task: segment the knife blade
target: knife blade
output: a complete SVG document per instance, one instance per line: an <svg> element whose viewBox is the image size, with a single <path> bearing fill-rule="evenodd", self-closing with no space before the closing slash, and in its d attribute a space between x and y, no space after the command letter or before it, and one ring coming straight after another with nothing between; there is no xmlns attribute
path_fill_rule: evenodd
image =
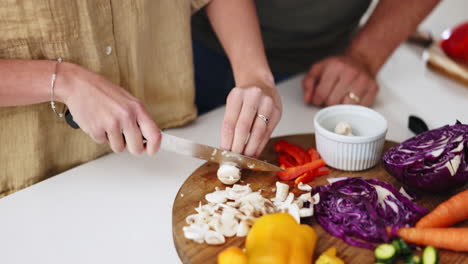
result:
<svg viewBox="0 0 468 264"><path fill-rule="evenodd" d="M162 139L161 144L161 148L165 150L184 155L192 156L201 159L217 163L230 162L235 163L239 168L266 171L282 171L283 169L272 164L252 158L236 153L193 142L189 140L181 138L165 133L161 131ZM66 121L72 128L76 129L80 128L78 124L74 122L73 117L69 110L67 110L65 115Z"/></svg>
<svg viewBox="0 0 468 264"><path fill-rule="evenodd" d="M283 169L275 165L253 158L236 153L201 144L182 138L178 137L162 132L161 133L162 137L161 144L161 149L183 155L190 156L216 163L233 162L240 168L245 169L250 169L264 171L282 171Z"/></svg>

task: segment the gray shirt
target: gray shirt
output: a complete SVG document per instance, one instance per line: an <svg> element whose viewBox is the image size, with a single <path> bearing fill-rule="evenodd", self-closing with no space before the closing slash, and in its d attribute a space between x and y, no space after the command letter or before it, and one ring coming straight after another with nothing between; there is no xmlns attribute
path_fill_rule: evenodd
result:
<svg viewBox="0 0 468 264"><path fill-rule="evenodd" d="M327 56L339 54L345 49L357 28L361 17L369 7L371 0L255 0L264 42L268 59L273 72L278 73L294 73L305 71L315 62ZM223 53L222 49L203 11L193 16L192 23L193 39L218 52Z"/></svg>

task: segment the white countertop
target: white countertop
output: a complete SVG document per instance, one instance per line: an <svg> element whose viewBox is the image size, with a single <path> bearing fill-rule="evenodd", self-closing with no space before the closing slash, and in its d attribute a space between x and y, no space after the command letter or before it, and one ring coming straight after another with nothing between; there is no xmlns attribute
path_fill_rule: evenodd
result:
<svg viewBox="0 0 468 264"><path fill-rule="evenodd" d="M189 175L203 162L198 160L161 151L156 157L134 157L127 153L109 155L66 172L4 198L0 200L0 263L11 264L34 264L133 263L180 263L172 240L171 219L172 204L178 189ZM407 129L408 114L414 114L423 118L431 128L454 123L456 119L468 124L468 88L453 82L427 70L420 57L421 49L404 44L396 52L384 67L379 76L381 88L374 108L386 117L389 124L388 139L401 141L413 135ZM281 135L313 132L313 117L318 108L306 106L302 103L301 75L277 86L283 98L284 110L283 118L274 135ZM219 141L219 130L225 108L220 108L198 118L195 122L183 128L167 130L167 132L203 143L217 146ZM464 0L442 1L438 9L421 26L439 35L443 29L467 19L468 2Z"/></svg>

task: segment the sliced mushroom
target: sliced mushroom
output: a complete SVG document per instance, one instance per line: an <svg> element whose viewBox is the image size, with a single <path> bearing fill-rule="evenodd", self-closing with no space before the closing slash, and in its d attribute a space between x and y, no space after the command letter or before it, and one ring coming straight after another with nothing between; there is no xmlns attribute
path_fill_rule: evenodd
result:
<svg viewBox="0 0 468 264"><path fill-rule="evenodd" d="M203 243L206 234L209 230L209 229L208 225L192 225L188 226L184 226L183 228L184 236L188 239L192 240L198 243Z"/></svg>
<svg viewBox="0 0 468 264"><path fill-rule="evenodd" d="M211 229L216 231L220 233L221 231L221 215L217 214L213 214L210 219L207 224L208 224Z"/></svg>
<svg viewBox="0 0 468 264"><path fill-rule="evenodd" d="M223 183L227 185L231 185L234 184L239 181L241 177L240 173L240 169L233 163L224 163L222 164L221 164L217 172L218 179Z"/></svg>
<svg viewBox="0 0 468 264"><path fill-rule="evenodd" d="M314 205L319 203L320 201L320 197L319 193L316 193L312 198L312 204L314 204Z"/></svg>
<svg viewBox="0 0 468 264"><path fill-rule="evenodd" d="M300 210L298 206L296 205L298 204L292 204L288 207L288 211L287 212L294 217L294 219L298 222L296 223L300 223L300 215L299 210Z"/></svg>
<svg viewBox="0 0 468 264"><path fill-rule="evenodd" d="M233 200L237 200L244 196L249 195L247 194L252 193L252 191L249 185L244 185L234 184L233 187L229 188L230 187L226 188L227 198Z"/></svg>
<svg viewBox="0 0 468 264"><path fill-rule="evenodd" d="M204 238L205 243L209 244L210 245L219 245L225 243L225 237L221 234L215 231L210 230L206 232Z"/></svg>
<svg viewBox="0 0 468 264"><path fill-rule="evenodd" d="M246 220L242 220L237 227L236 237L245 237L248 233L249 229L250 229L247 221Z"/></svg>
<svg viewBox="0 0 468 264"><path fill-rule="evenodd" d="M313 216L314 210L313 211L313 206L312 206L308 208L301 208L299 211L299 215L301 218L304 217L308 217Z"/></svg>
<svg viewBox="0 0 468 264"><path fill-rule="evenodd" d="M186 223L190 225L195 224L198 222L199 222L200 217L199 214L193 214L188 216L187 216L185 220L186 220Z"/></svg>
<svg viewBox="0 0 468 264"><path fill-rule="evenodd" d="M224 191L217 191L210 193L206 194L205 197L206 200L211 203L223 203L227 201L227 192L223 190Z"/></svg>
<svg viewBox="0 0 468 264"><path fill-rule="evenodd" d="M253 192L249 185L235 185L221 190L215 187L215 191L206 195L207 205L200 202L195 211L198 213L186 216L186 221L189 226L183 227L185 237L200 243L204 242L211 245L218 245L225 243L225 237L238 236L246 236L250 228L256 219L260 216L277 212L285 212L290 214L299 222L301 217L307 217L313 215L313 204L318 203L319 198L318 193L312 197L310 192L301 195L295 199L293 193L288 193L289 189L288 185L283 183L277 182L276 186L276 197L270 200L263 197L261 191ZM305 202L310 202L311 206L307 208L303 207Z"/></svg>
<svg viewBox="0 0 468 264"><path fill-rule="evenodd" d="M249 203L247 203L240 206L239 211L243 213L244 215L249 216L253 216L253 215L255 211L255 209L253 205Z"/></svg>
<svg viewBox="0 0 468 264"><path fill-rule="evenodd" d="M276 194L274 200L279 202L283 202L287 197L289 189L289 186L286 184L280 182L276 182Z"/></svg>
<svg viewBox="0 0 468 264"><path fill-rule="evenodd" d="M301 181L298 185L298 189L302 191L306 191L309 192L313 189L312 188L311 186L307 184L303 184Z"/></svg>
<svg viewBox="0 0 468 264"><path fill-rule="evenodd" d="M227 237L231 237L235 235L237 232L238 221L234 218L236 213L232 211L223 211L223 213L221 216L221 234L222 234Z"/></svg>

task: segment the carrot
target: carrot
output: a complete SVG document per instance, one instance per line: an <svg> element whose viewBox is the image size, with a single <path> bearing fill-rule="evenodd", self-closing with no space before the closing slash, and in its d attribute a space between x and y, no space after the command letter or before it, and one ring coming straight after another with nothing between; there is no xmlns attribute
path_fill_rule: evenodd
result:
<svg viewBox="0 0 468 264"><path fill-rule="evenodd" d="M444 202L438 206L432 211L428 214L419 220L416 225L417 228L438 227L447 227L452 225L458 222L468 219L468 189L453 196L448 200Z"/></svg>
<svg viewBox="0 0 468 264"><path fill-rule="evenodd" d="M397 235L405 241L411 243L428 246L428 245L440 248L456 251L461 251L468 252L468 228L401 228L397 230Z"/></svg>

